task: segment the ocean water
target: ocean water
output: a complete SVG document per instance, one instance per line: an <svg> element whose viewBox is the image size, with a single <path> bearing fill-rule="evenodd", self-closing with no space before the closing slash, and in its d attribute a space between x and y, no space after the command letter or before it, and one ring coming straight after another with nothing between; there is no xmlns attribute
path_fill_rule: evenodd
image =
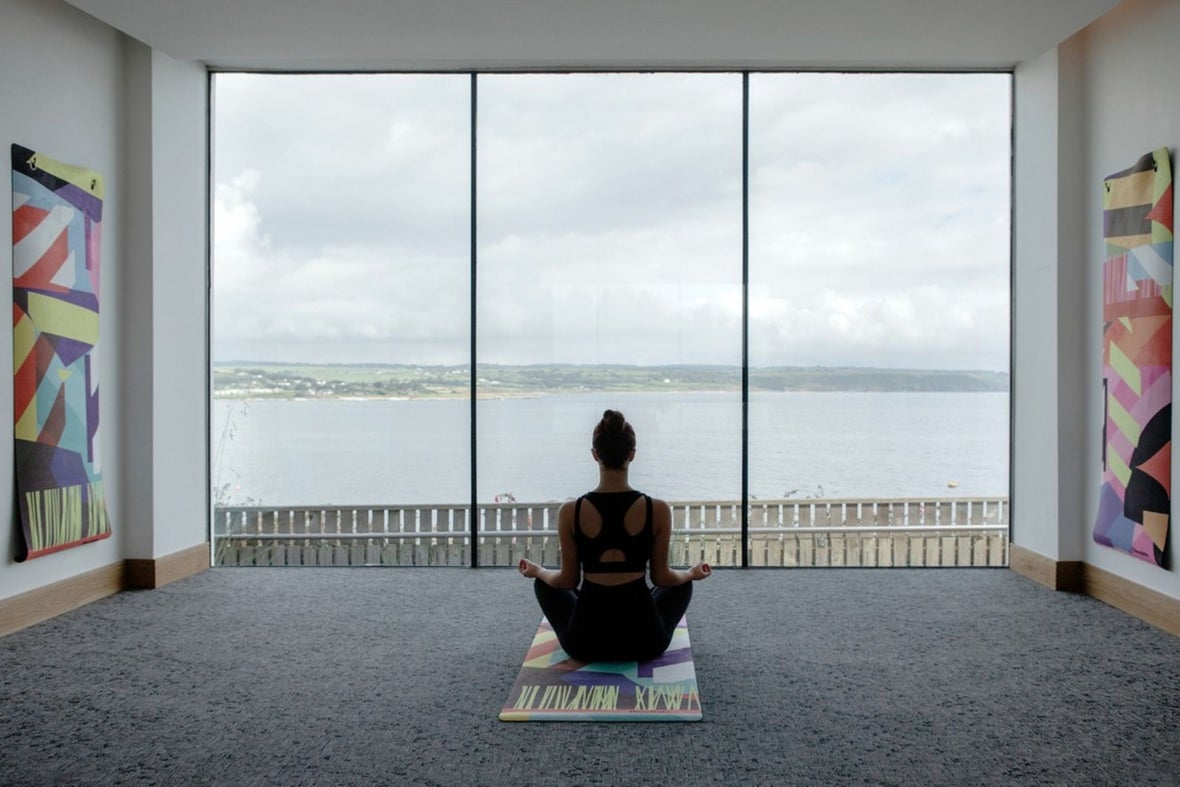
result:
<svg viewBox="0 0 1180 787"><path fill-rule="evenodd" d="M781 392L752 394L748 414L748 484L751 498L1007 496L1009 479L1008 394L1002 393ZM211 433L212 478L219 502L236 504L298 505L466 504L471 498L471 414L468 400L214 400ZM598 475L590 453L591 430L605 408L621 409L636 429L638 448L631 475L632 484L671 501L740 499L742 480L742 405L737 393L590 393L480 400L476 415L478 500L511 499L521 502L561 501L594 486Z"/></svg>

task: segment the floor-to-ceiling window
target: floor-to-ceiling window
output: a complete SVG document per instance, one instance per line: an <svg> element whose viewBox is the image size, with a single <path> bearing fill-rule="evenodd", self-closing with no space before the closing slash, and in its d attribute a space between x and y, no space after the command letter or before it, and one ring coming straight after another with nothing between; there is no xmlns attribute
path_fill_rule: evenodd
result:
<svg viewBox="0 0 1180 787"><path fill-rule="evenodd" d="M438 528L466 533L470 482L468 386L469 343L469 79L452 75L304 75L222 74L214 79L213 136L214 171L211 473L215 508L241 507L231 522L214 519L220 554L228 560L293 563L411 563L423 559L422 543L405 535ZM229 537L258 532L307 536L268 542L265 546ZM390 535L379 541L352 538L368 530ZM336 548L338 533L351 538L344 553Z"/></svg>
<svg viewBox="0 0 1180 787"><path fill-rule="evenodd" d="M605 408L621 409L639 432L632 483L673 504L677 561L740 565L994 565L1007 560L1010 76L1006 74L677 73L278 75L216 74L213 111L212 492L218 553L228 564L510 565L523 556L553 564L557 507L597 483L589 433Z"/></svg>
<svg viewBox="0 0 1180 787"><path fill-rule="evenodd" d="M591 454L591 431L606 408L621 410L637 431L637 454L630 473L633 485L676 503L673 518L684 528L740 528L741 466L741 262L741 159L742 99L740 74L640 74L488 75L478 80L477 428L479 505L490 512L484 529L553 526L554 505L594 487L600 478ZM740 564L740 537L727 533L727 549L711 551L710 559ZM678 539L674 553L688 557L692 548ZM692 506L692 501L726 501L728 505ZM698 372L721 366L705 379ZM519 510L519 503L546 505Z"/></svg>
<svg viewBox="0 0 1180 787"><path fill-rule="evenodd" d="M1010 78L1002 74L899 74L777 73L751 75L749 109L749 349L750 375L749 484L752 520L771 529L754 550L779 550L769 561L907 565L917 556L954 565L1003 549L1002 530L912 530L900 541L861 535L855 527L985 525L1000 522L1008 493ZM821 538L781 542L774 526L808 525ZM948 531L960 534L949 548L941 540Z"/></svg>

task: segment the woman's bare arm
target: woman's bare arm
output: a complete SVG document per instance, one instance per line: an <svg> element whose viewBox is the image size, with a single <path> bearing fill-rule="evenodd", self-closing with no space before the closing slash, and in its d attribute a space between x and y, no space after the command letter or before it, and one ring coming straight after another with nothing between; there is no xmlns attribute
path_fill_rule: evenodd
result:
<svg viewBox="0 0 1180 787"><path fill-rule="evenodd" d="M669 558L672 523L671 509L667 502L659 499L653 499L653 543L650 564L651 580L655 586L670 587L706 578L712 573L707 563L700 563L686 570L674 569L669 566Z"/></svg>
<svg viewBox="0 0 1180 787"><path fill-rule="evenodd" d="M558 521L558 528L560 551L560 570L548 569L522 558L517 568L524 577L539 579L552 587L560 589L575 589L579 584L581 572L573 530L574 508L576 501L568 501L559 508Z"/></svg>

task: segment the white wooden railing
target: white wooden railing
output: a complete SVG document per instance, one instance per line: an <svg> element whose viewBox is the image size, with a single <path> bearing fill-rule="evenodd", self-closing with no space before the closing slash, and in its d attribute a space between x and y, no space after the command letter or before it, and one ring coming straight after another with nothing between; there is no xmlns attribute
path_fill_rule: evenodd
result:
<svg viewBox="0 0 1180 787"><path fill-rule="evenodd" d="M829 566L865 567L888 566L1006 566L1008 561L1008 499L985 498L753 500L749 502L748 561L751 566L802 567ZM336 506L219 506L214 509L215 564L225 566L377 565L382 566L462 566L471 565L470 507L466 505ZM558 562L557 513L561 503L483 503L477 510L479 565L508 567L524 557L552 566ZM717 566L741 566L741 503L736 501L673 501L672 563L682 566L702 560Z"/></svg>

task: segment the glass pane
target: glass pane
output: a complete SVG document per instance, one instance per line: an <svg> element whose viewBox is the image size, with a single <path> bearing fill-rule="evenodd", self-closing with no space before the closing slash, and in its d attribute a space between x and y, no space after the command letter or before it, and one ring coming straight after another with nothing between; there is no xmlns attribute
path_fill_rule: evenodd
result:
<svg viewBox="0 0 1180 787"><path fill-rule="evenodd" d="M598 484L598 470L590 455L592 430L606 408L621 410L637 431L637 452L630 483L673 504L675 520L674 559L683 565L704 558L721 565L740 563L741 429L741 77L733 74L581 74L573 75L496 75L479 77L478 170L477 372L478 496L483 514L481 564L508 564L524 556L555 566L556 537L492 537L497 530L554 530L558 505Z"/></svg>
<svg viewBox="0 0 1180 787"><path fill-rule="evenodd" d="M424 541L403 534L436 528L466 533L470 494L469 337L470 314L469 257L470 109L469 77L449 75L300 75L220 74L215 76L213 146L215 190L213 228L213 377L212 480L219 554L226 562L406 564L425 560ZM430 552L431 562L467 563L469 544L460 538ZM239 537L257 531L309 537L254 543ZM380 538L323 538L339 533L381 533Z"/></svg>
<svg viewBox="0 0 1180 787"><path fill-rule="evenodd" d="M752 561L780 565L947 565L1002 564L1006 557L1008 469L1010 77L998 74L810 74L753 74L750 92L750 517L754 527ZM903 526L991 523L993 527L967 533L904 531ZM890 535L822 529L885 524Z"/></svg>

